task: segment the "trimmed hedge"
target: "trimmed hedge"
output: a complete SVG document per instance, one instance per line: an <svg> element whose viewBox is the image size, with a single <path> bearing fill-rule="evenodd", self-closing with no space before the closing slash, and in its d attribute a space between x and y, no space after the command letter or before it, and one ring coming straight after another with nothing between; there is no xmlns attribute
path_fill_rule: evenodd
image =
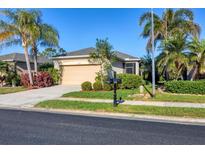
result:
<svg viewBox="0 0 205 154"><path fill-rule="evenodd" d="M105 83L103 89L103 90L107 91L111 91L113 89L111 84L109 84Z"/></svg>
<svg viewBox="0 0 205 154"><path fill-rule="evenodd" d="M165 83L165 87L166 91L173 93L190 94L205 94L205 80L189 81L184 81L180 80L182 81L169 81Z"/></svg>
<svg viewBox="0 0 205 154"><path fill-rule="evenodd" d="M92 83L88 81L84 82L81 84L81 89L84 91L91 91L92 89Z"/></svg>
<svg viewBox="0 0 205 154"><path fill-rule="evenodd" d="M121 82L120 87L123 89L130 89L139 88L139 86L143 84L143 81L141 77L137 75L133 74L119 74L116 76L122 80L122 84Z"/></svg>
<svg viewBox="0 0 205 154"><path fill-rule="evenodd" d="M96 92L97 91L103 90L103 89L102 85L100 81L97 81L93 83L93 88Z"/></svg>

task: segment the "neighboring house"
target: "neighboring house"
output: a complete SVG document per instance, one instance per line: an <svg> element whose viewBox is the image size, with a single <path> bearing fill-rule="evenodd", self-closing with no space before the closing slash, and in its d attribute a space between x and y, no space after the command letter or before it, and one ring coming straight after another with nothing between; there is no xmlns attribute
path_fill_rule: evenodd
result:
<svg viewBox="0 0 205 154"><path fill-rule="evenodd" d="M22 53L12 53L10 54L1 55L0 57L0 61L2 61L7 62L13 65L16 69L18 74L23 73L27 71L27 67L25 57L26 56ZM39 56L38 59L38 65L45 63L49 63L52 61L50 60L46 57ZM30 56L30 58L31 70L34 71L34 65L32 56Z"/></svg>
<svg viewBox="0 0 205 154"><path fill-rule="evenodd" d="M60 69L61 69L62 73L62 84L65 85L80 85L82 82L87 81L93 82L95 81L96 73L100 71L100 65L98 64L94 64L89 62L89 54L95 51L95 48L84 48L86 49L81 49L76 51L68 52L65 56L55 57L53 59L54 64L55 68ZM115 54L118 60L112 64L114 70L118 73L122 73L139 74L139 58L120 52L116 51Z"/></svg>

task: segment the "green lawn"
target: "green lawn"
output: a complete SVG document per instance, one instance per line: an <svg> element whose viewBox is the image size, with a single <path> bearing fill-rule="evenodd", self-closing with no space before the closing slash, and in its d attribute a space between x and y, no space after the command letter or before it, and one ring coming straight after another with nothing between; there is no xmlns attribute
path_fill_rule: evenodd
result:
<svg viewBox="0 0 205 154"><path fill-rule="evenodd" d="M125 100L133 100L152 101L156 101L175 102L181 102L200 103L205 103L205 95L190 95L186 94L186 95L166 93L161 93L157 92L157 94L155 98L145 98L142 96L129 97L129 95L138 94L139 94L139 89L130 90L126 89L120 90L122 89L118 90L117 89L118 99L120 96ZM113 91L80 91L76 92L71 92L63 95L63 97L67 97L82 98L88 98L107 99L113 99ZM150 88L149 89L151 92Z"/></svg>
<svg viewBox="0 0 205 154"><path fill-rule="evenodd" d="M5 94L18 92L28 90L26 88L22 87L0 87L0 94Z"/></svg>
<svg viewBox="0 0 205 154"><path fill-rule="evenodd" d="M84 98L90 98L107 99L113 99L113 91L80 91L76 92L71 92L63 95L63 97L67 97ZM139 89L127 90L123 90L119 89L118 91L117 89L118 98L121 97L124 99L128 100L133 99L127 96L132 95L138 93L139 93Z"/></svg>
<svg viewBox="0 0 205 154"><path fill-rule="evenodd" d="M38 104L34 107L46 108L61 109L80 110L90 111L103 112L125 113L137 114L156 115L168 116L185 117L201 118L205 118L205 109L201 108L188 108L168 107L164 107L146 106L142 106L126 105L122 105L122 104L117 107L113 107L112 104L104 103L81 102L79 101L71 101L53 100L48 100L50 101L45 101Z"/></svg>
<svg viewBox="0 0 205 154"><path fill-rule="evenodd" d="M162 93L157 93L156 97L154 98L150 98L146 99L142 97L138 96L140 97L135 97L134 100L138 100L151 101L163 101L167 102L165 101L170 102L183 102L198 103L205 103L205 95L182 95L178 94Z"/></svg>

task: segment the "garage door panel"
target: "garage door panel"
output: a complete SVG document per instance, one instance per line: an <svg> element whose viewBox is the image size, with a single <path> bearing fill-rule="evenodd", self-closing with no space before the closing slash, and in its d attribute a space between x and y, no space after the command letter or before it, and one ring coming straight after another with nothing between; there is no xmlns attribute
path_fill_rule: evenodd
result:
<svg viewBox="0 0 205 154"><path fill-rule="evenodd" d="M63 66L63 73L62 80L62 84L67 85L80 85L82 82L87 81L93 82L95 81L96 73L99 72L100 68L100 66L98 65L78 65L74 66Z"/></svg>

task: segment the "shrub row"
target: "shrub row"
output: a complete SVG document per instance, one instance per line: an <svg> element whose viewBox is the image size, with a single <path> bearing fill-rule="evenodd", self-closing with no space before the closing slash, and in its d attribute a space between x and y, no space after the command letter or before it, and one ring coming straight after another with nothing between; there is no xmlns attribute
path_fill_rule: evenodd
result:
<svg viewBox="0 0 205 154"><path fill-rule="evenodd" d="M92 83L88 81L85 82L84 81L81 85L81 89L84 91L89 91L93 90L98 91L103 90L108 91L112 90L112 86L106 83L105 82L104 86L101 85L103 84L99 81L94 82L92 86Z"/></svg>
<svg viewBox="0 0 205 154"><path fill-rule="evenodd" d="M169 81L165 83L165 87L166 91L174 93L189 94L205 94L205 80L198 80L196 81Z"/></svg>
<svg viewBox="0 0 205 154"><path fill-rule="evenodd" d="M120 84L118 84L117 88L126 89L130 89L139 88L139 86L143 84L143 81L141 77L137 75L133 74L120 74L116 76L122 80L122 83ZM102 84L100 80L98 79L97 81L92 84L92 83L87 81L81 84L81 87L83 91L89 91L93 89L93 90L97 91L104 90L109 91L113 89L113 83L112 85L107 83L107 82L104 81L104 85L102 87Z"/></svg>
<svg viewBox="0 0 205 154"><path fill-rule="evenodd" d="M38 88L49 87L53 85L53 80L51 76L48 72L39 72L33 76L33 85L30 85L28 73L22 74L21 77L21 84L25 87L34 88Z"/></svg>

